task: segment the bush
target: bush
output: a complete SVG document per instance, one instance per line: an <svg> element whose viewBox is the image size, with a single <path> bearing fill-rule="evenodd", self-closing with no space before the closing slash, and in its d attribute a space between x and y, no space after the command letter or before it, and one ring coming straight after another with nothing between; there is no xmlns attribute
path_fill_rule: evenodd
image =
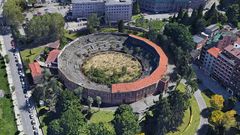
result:
<svg viewBox="0 0 240 135"><path fill-rule="evenodd" d="M4 57L6 63L9 63L10 59L9 61L9 57L10 56L6 55Z"/></svg>

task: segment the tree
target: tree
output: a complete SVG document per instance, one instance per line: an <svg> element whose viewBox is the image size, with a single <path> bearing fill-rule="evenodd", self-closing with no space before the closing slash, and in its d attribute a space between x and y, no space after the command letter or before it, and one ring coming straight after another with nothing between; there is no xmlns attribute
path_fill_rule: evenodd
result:
<svg viewBox="0 0 240 135"><path fill-rule="evenodd" d="M78 88L74 89L74 93L79 97L80 101L82 100L83 88L84 87L79 86Z"/></svg>
<svg viewBox="0 0 240 135"><path fill-rule="evenodd" d="M217 132L217 134L223 133L225 129L230 129L228 128L232 127L236 126L236 121L235 114L236 116L236 111L232 110L225 112L225 113L219 110L214 110L211 114L210 121L215 127L215 128Z"/></svg>
<svg viewBox="0 0 240 135"><path fill-rule="evenodd" d="M195 20L197 21L193 23L192 26L192 33L195 34L199 33L203 31L204 31L205 27L206 27L206 23L208 23L204 20L206 19L197 19L199 20Z"/></svg>
<svg viewBox="0 0 240 135"><path fill-rule="evenodd" d="M235 127L237 123L236 124L236 120L235 115L237 114L235 110L232 110L225 112L224 117L222 121L223 121L223 125L225 129L229 129L231 127Z"/></svg>
<svg viewBox="0 0 240 135"><path fill-rule="evenodd" d="M218 22L218 12L216 8L216 4L215 3L211 6L210 10L208 10L205 14L204 18L206 19L209 24L214 24Z"/></svg>
<svg viewBox="0 0 240 135"><path fill-rule="evenodd" d="M96 30L99 26L100 25L100 21L98 17L97 18L97 14L92 14L88 17L87 21L88 19L87 26L89 33L93 33L97 31Z"/></svg>
<svg viewBox="0 0 240 135"><path fill-rule="evenodd" d="M3 8L3 15L5 19L7 24L14 27L17 27L23 22L24 18L23 16L21 7L16 4L18 3L14 0L9 0L5 2Z"/></svg>
<svg viewBox="0 0 240 135"><path fill-rule="evenodd" d="M80 111L82 110L82 106L79 102L79 101L78 97L73 94L74 93L68 90L63 90L65 91L61 91L61 93L58 97L58 99L56 105L56 109L58 114L61 114L66 111L70 109L75 109Z"/></svg>
<svg viewBox="0 0 240 135"><path fill-rule="evenodd" d="M139 14L140 14L141 10L140 12L140 6L138 1L137 1L133 3L133 13L134 15Z"/></svg>
<svg viewBox="0 0 240 135"><path fill-rule="evenodd" d="M54 14L45 14L41 16L34 16L27 24L26 29L26 33L28 40L39 44L42 43L47 43L59 39L63 36L64 30L64 19L62 15L57 13L52 13Z"/></svg>
<svg viewBox="0 0 240 135"><path fill-rule="evenodd" d="M132 108L128 105L122 104L124 105L120 105L115 112L113 122L116 134L119 135L136 135L138 133L140 129L138 121L138 117L134 114Z"/></svg>
<svg viewBox="0 0 240 135"><path fill-rule="evenodd" d="M119 32L123 33L124 31L124 24L123 20L120 20L118 23L118 32Z"/></svg>
<svg viewBox="0 0 240 135"><path fill-rule="evenodd" d="M115 130L109 130L109 127L108 129L106 123L99 122L101 123L94 123L89 125L90 135L114 135L117 134L113 131Z"/></svg>
<svg viewBox="0 0 240 135"><path fill-rule="evenodd" d="M189 17L187 10L186 13L185 11L182 19L180 22L185 25L188 25L189 23L190 18Z"/></svg>
<svg viewBox="0 0 240 135"><path fill-rule="evenodd" d="M53 135L74 135L89 134L89 130L88 129L87 124L83 115L78 109L68 109L67 111L63 112L63 113L60 118L60 119L55 120L50 123L48 130L48 134Z"/></svg>
<svg viewBox="0 0 240 135"><path fill-rule="evenodd" d="M47 130L48 130L47 134L48 132L48 135L62 135L64 130L60 125L60 124L59 120L54 120L50 122Z"/></svg>
<svg viewBox="0 0 240 135"><path fill-rule="evenodd" d="M180 8L178 12L177 18L177 22L180 22L182 19L184 15L184 12L182 8Z"/></svg>
<svg viewBox="0 0 240 135"><path fill-rule="evenodd" d="M215 94L215 95L212 96L210 100L211 105L214 109L219 110L221 110L222 109L224 104L224 100L223 96Z"/></svg>
<svg viewBox="0 0 240 135"><path fill-rule="evenodd" d="M88 95L87 102L89 109L91 109L93 102L93 98L89 96Z"/></svg>
<svg viewBox="0 0 240 135"><path fill-rule="evenodd" d="M166 25L164 30L164 34L168 36L174 43L177 43L175 44L183 49L183 50L190 51L194 48L194 44L192 40L192 36L187 27L181 24L174 23L170 23Z"/></svg>
<svg viewBox="0 0 240 135"><path fill-rule="evenodd" d="M229 6L226 12L226 16L227 16L229 22L236 26L237 26L239 20L240 14L240 8L238 4L234 4L230 6Z"/></svg>
<svg viewBox="0 0 240 135"><path fill-rule="evenodd" d="M98 107L100 111L100 106L102 102L102 100L100 96L96 96L96 102L98 106Z"/></svg>

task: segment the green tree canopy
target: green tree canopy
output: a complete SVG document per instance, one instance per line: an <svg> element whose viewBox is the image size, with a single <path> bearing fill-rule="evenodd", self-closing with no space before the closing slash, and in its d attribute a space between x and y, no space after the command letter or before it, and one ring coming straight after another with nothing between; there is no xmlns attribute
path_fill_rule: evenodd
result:
<svg viewBox="0 0 240 135"><path fill-rule="evenodd" d="M94 123L89 125L90 135L114 135L117 134L113 131L115 130L109 130L109 127L108 129L106 124L108 123L104 123L100 122L101 123Z"/></svg>
<svg viewBox="0 0 240 135"><path fill-rule="evenodd" d="M17 1L13 0L8 0L4 3L3 10L3 15L5 19L7 24L11 26L17 27L18 26L23 22L24 18L23 16L21 7L18 5Z"/></svg>
<svg viewBox="0 0 240 135"><path fill-rule="evenodd" d="M33 41L39 43L47 43L51 41L54 41L61 38L63 36L64 30L64 19L62 15L57 13L52 13L54 14L45 14L41 16L35 16L31 19L27 25L26 33L27 37L30 41Z"/></svg>
<svg viewBox="0 0 240 135"><path fill-rule="evenodd" d="M128 105L123 104L125 105L120 105L115 112L114 117L113 123L114 125L115 130L117 135L135 135L140 131L140 127L138 122L138 118L133 112L132 108Z"/></svg>

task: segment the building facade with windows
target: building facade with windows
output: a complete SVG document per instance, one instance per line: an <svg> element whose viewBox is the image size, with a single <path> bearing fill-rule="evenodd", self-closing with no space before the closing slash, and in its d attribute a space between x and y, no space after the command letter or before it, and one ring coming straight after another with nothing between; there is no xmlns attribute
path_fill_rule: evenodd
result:
<svg viewBox="0 0 240 135"><path fill-rule="evenodd" d="M216 80L223 86L232 94L237 96L240 97L240 37L239 37L235 35L229 36L231 35L228 35L223 37L214 45L209 47L208 45L204 48L202 52L200 62L201 60L203 70Z"/></svg>
<svg viewBox="0 0 240 135"><path fill-rule="evenodd" d="M130 21L132 16L132 1L130 0L72 0L72 12L73 18L86 18L92 14L96 14L99 16L104 16L105 22L108 23L115 23L121 20L122 20L125 22Z"/></svg>
<svg viewBox="0 0 240 135"><path fill-rule="evenodd" d="M206 0L139 0L140 5L141 9L157 13L162 12L172 12L177 11L181 8L196 8L200 6L201 5L205 5Z"/></svg>

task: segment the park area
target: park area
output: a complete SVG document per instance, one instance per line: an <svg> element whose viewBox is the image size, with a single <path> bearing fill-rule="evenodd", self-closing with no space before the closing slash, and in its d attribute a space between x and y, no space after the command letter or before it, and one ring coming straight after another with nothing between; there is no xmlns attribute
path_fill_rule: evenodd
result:
<svg viewBox="0 0 240 135"><path fill-rule="evenodd" d="M5 65L3 60L1 57L0 64L0 90L3 90L5 93L5 97L1 98L0 99L0 135L14 135L17 131L17 129L15 121L13 109L13 105L11 100L11 96L8 84L6 71L5 69Z"/></svg>

